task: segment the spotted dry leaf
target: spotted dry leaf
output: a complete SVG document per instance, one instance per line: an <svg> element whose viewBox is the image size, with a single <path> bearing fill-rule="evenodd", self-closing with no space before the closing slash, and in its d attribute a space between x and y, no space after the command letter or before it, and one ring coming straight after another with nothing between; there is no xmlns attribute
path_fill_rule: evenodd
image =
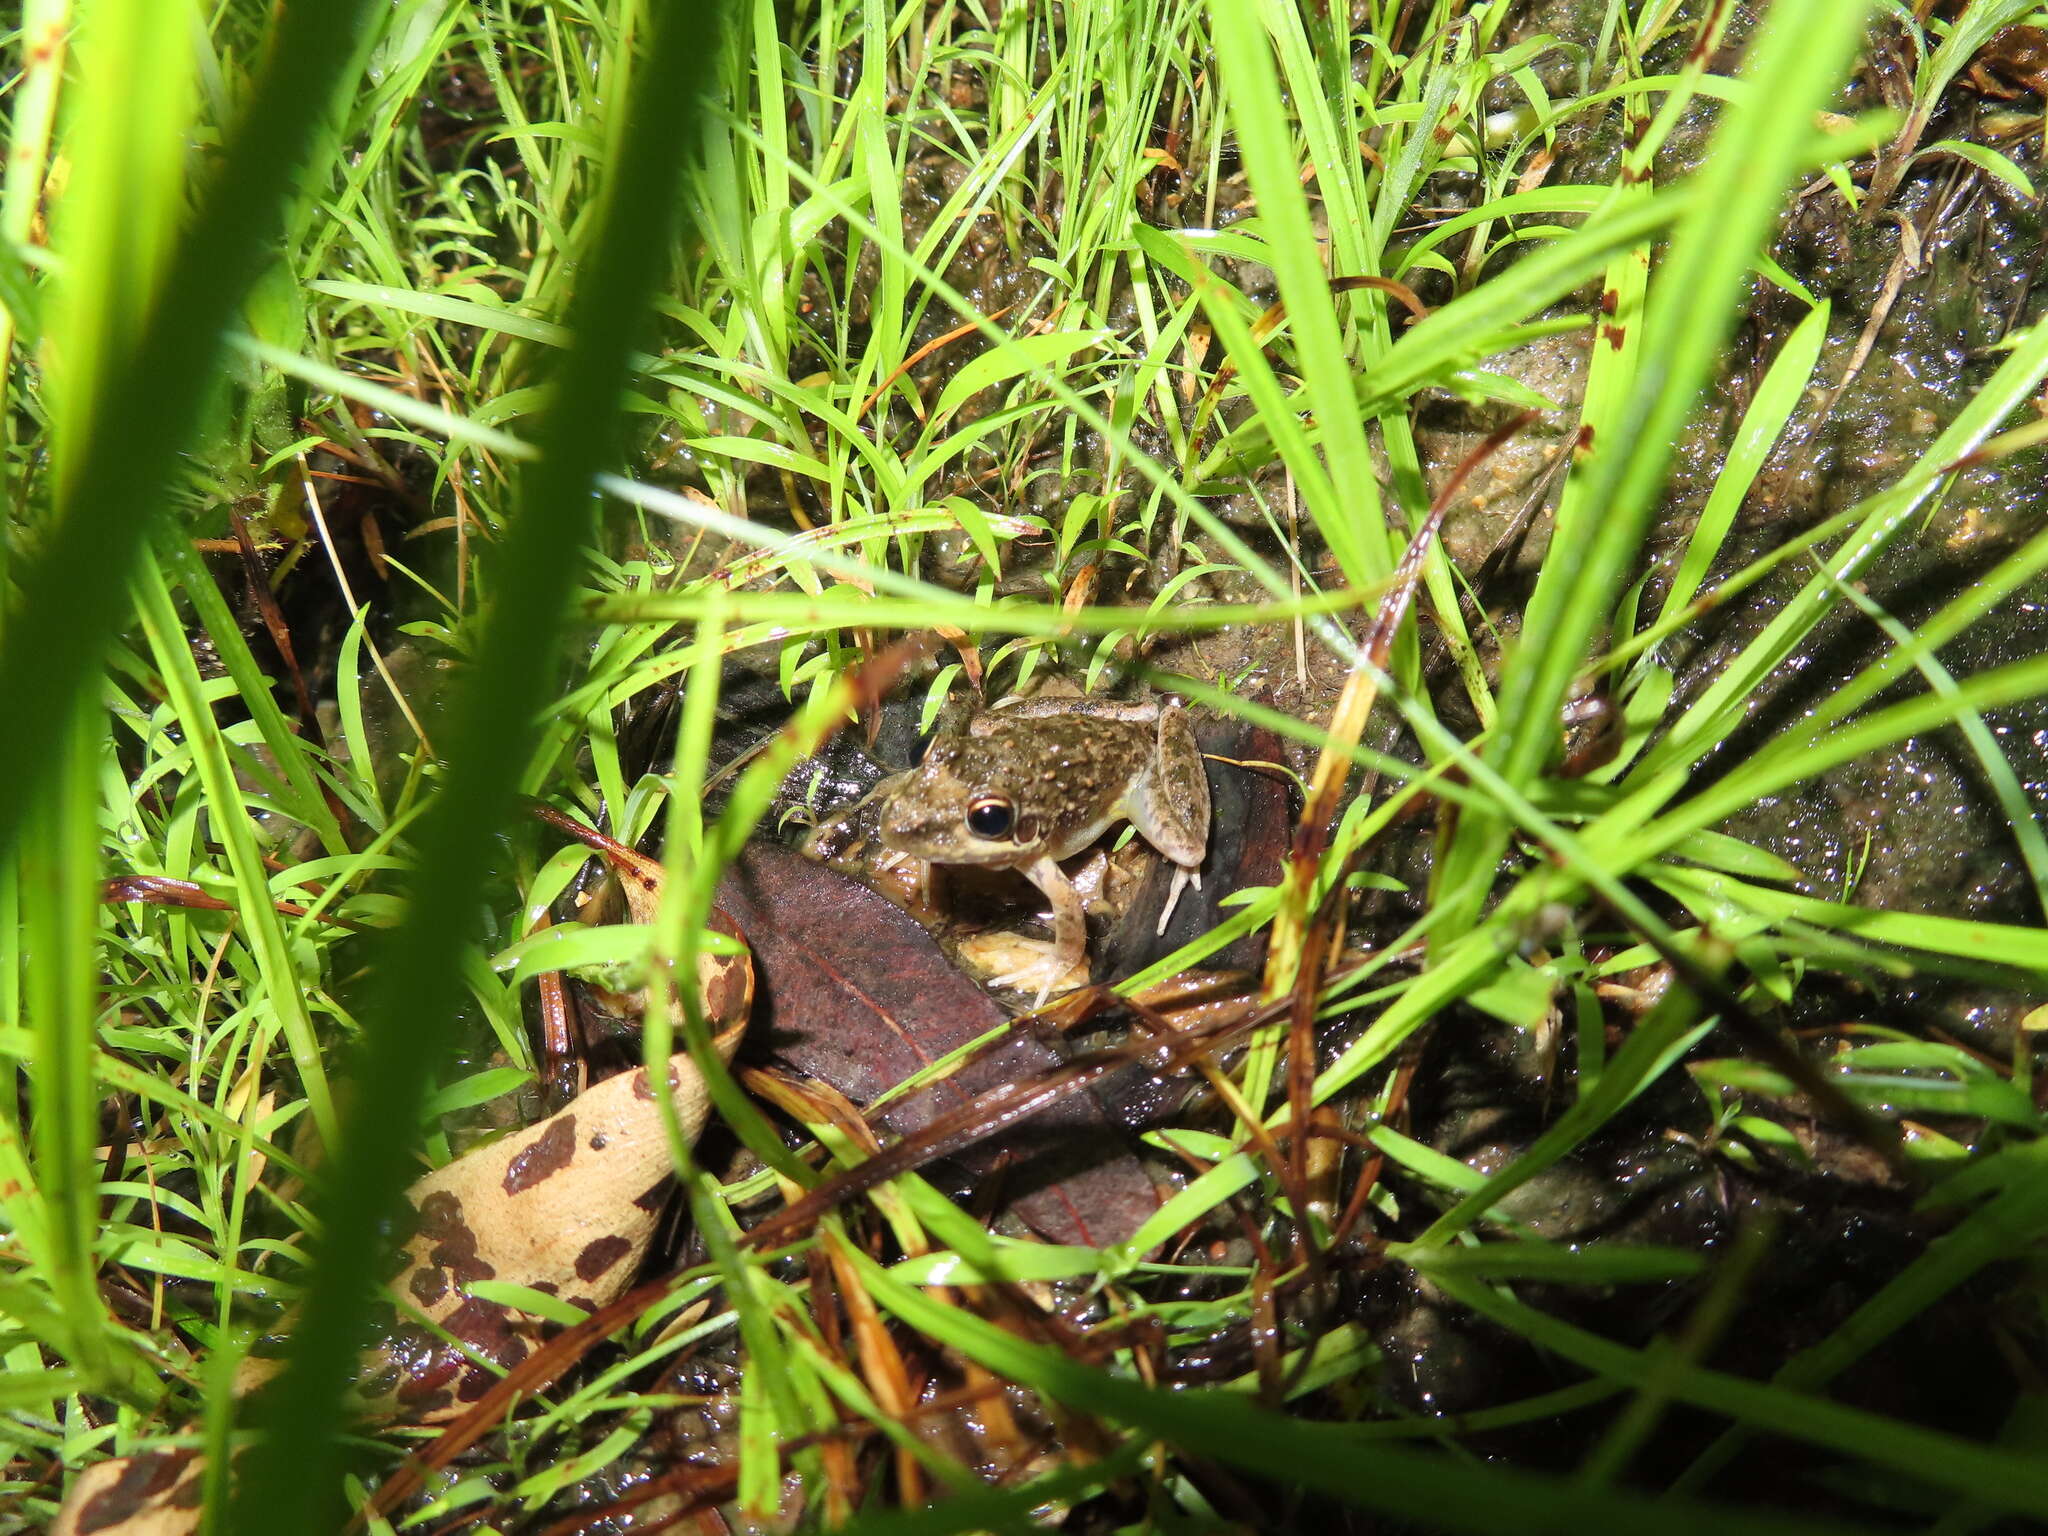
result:
<svg viewBox="0 0 2048 1536"><path fill-rule="evenodd" d="M200 1525L205 1459L191 1449L165 1448L107 1460L83 1469L76 1477L49 1536L190 1536Z"/></svg>
<svg viewBox="0 0 2048 1536"><path fill-rule="evenodd" d="M553 1296L591 1313L624 1292L644 1258L671 1184L671 1158L656 1097L644 1067L600 1082L553 1116L457 1159L416 1182L407 1193L418 1219L390 1288L410 1312L418 1313L502 1371L522 1361L548 1329L543 1319L470 1292L475 1281L508 1282ZM499 1374L416 1323L405 1323L371 1355L363 1395L414 1418L450 1417L488 1392ZM683 1138L694 1142L710 1110L703 1079L685 1054L670 1062L669 1077ZM741 1031L734 1027L718 1043L728 1056Z"/></svg>

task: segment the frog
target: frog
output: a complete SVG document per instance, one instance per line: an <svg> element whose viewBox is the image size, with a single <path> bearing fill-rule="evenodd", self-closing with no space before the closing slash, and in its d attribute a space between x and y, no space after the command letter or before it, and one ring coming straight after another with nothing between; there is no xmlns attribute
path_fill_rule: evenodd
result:
<svg viewBox="0 0 2048 1536"><path fill-rule="evenodd" d="M965 729L936 737L917 768L882 787L879 836L885 848L936 864L1013 869L1023 874L1052 905L1053 940L1031 942L1034 957L990 983L1035 995L1034 1007L1067 986L1086 957L1087 936L1083 902L1059 862L1085 849L1122 819L1174 866L1172 885L1157 927L1162 934L1186 886L1198 888L1210 828L1210 798L1202 761L1183 704L1171 699L1140 702L1040 697L1002 702L972 717Z"/></svg>

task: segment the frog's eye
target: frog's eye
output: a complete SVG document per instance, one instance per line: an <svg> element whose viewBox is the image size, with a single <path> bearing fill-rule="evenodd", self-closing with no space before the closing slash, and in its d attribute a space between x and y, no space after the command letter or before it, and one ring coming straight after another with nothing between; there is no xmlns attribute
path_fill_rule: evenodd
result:
<svg viewBox="0 0 2048 1536"><path fill-rule="evenodd" d="M1013 806L1006 798L990 796L971 802L965 817L966 826L975 836L986 839L1000 839L1011 831L1015 818Z"/></svg>

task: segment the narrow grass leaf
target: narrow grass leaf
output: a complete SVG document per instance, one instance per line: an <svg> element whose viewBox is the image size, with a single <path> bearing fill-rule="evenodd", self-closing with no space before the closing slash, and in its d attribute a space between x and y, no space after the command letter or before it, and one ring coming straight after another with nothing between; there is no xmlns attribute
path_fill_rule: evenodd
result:
<svg viewBox="0 0 2048 1536"><path fill-rule="evenodd" d="M1685 712L1628 776L1632 799L1616 815L1643 817L1670 797L1694 759L1725 732L1763 680L1792 654L1840 597L1841 584L1855 581L1881 556L1956 463L1988 438L2006 416L2025 402L2048 373L2048 323L2022 334L1992 377L1894 485L1860 503L1856 528L1798 593ZM1836 719L1912 666L1911 658L1897 653L1868 669L1838 695ZM1939 639L1923 634L1924 643L1939 645Z"/></svg>
<svg viewBox="0 0 2048 1536"><path fill-rule="evenodd" d="M1691 601L1717 557L1734 520L1776 442L1785 430L1805 393L1826 336L1831 307L1824 300L1811 309L1783 344L1759 385L1730 444L1706 505L1690 533L1660 611L1676 611Z"/></svg>
<svg viewBox="0 0 2048 1536"><path fill-rule="evenodd" d="M2037 1458L2005 1452L1779 1386L1756 1383L1677 1360L1663 1352L1638 1351L1603 1339L1479 1282L1445 1274L1435 1281L1451 1297L1541 1347L1614 1381L1652 1390L1794 1440L1821 1446L1866 1463L1918 1479L1933 1488L1978 1497L1999 1508L2038 1519L2048 1517L2048 1469Z"/></svg>
<svg viewBox="0 0 2048 1536"><path fill-rule="evenodd" d="M933 424L952 418L965 403L986 388L1062 363L1077 353L1104 344L1113 334L1102 329L1075 332L1059 331L1015 337L976 356L950 377L930 413Z"/></svg>
<svg viewBox="0 0 2048 1536"><path fill-rule="evenodd" d="M1307 508L1351 585L1365 585L1386 576L1395 561L1362 424L1354 405L1356 387L1310 216L1268 38L1252 0L1215 0L1209 7L1231 118L1268 237L1272 261L1304 379L1304 404L1321 424L1333 500L1309 502Z"/></svg>

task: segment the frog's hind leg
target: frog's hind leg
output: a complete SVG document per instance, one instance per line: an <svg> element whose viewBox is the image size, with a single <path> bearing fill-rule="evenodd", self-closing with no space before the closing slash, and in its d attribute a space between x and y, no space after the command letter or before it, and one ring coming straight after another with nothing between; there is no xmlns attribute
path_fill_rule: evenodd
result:
<svg viewBox="0 0 2048 1536"><path fill-rule="evenodd" d="M1200 867L1206 854L1211 820L1210 797L1202 760L1183 706L1175 702L1161 709L1157 723L1153 763L1127 798L1126 812L1141 836L1175 865L1172 884L1155 932L1163 934L1184 888L1191 884L1200 890Z"/></svg>

